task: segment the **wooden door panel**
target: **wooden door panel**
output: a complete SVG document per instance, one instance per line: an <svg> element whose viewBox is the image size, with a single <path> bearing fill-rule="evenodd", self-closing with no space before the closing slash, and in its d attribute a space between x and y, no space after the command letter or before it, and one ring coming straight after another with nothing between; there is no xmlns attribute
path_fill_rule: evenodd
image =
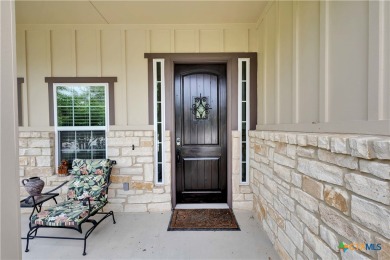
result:
<svg viewBox="0 0 390 260"><path fill-rule="evenodd" d="M215 202L227 202L227 142L226 123L227 119L226 110L226 65L216 64L212 65L175 65L175 123L176 127L175 131L176 155L176 197L178 203ZM196 107L200 108L196 114Z"/></svg>
<svg viewBox="0 0 390 260"><path fill-rule="evenodd" d="M184 185L185 191L205 191L218 190L219 186L219 170L220 158L209 158L205 159L189 158L183 158L184 162Z"/></svg>
<svg viewBox="0 0 390 260"><path fill-rule="evenodd" d="M183 124L182 126L184 130L183 137L183 145L192 145L196 144L200 145L209 144L213 144L218 145L219 140L218 129L219 125L218 122L219 118L218 113L218 103L219 105L218 95L217 80L217 76L208 74L192 74L183 77L183 86L190 86L188 87L182 88L182 94L183 98L182 102ZM195 97L199 97L200 95L207 98L209 104L213 113L210 113L207 120L196 120L193 114L192 106L193 106Z"/></svg>

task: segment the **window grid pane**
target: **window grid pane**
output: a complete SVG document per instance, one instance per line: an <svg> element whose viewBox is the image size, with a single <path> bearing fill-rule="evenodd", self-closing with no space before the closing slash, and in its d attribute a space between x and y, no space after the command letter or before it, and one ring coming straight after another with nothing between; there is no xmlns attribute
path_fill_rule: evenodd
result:
<svg viewBox="0 0 390 260"><path fill-rule="evenodd" d="M155 112L154 110L155 115L154 119L155 129L156 157L156 172L155 181L158 185L163 183L163 154L164 150L163 139L164 130L163 113L163 76L164 72L163 67L163 63L160 59L154 62L154 88L155 94L154 92L155 97L154 102L155 100L154 106Z"/></svg>
<svg viewBox="0 0 390 260"><path fill-rule="evenodd" d="M98 130L100 131L58 131L59 146L60 150L59 155L60 160L72 160L76 158L85 159L102 159L106 158L106 135L105 131Z"/></svg>
<svg viewBox="0 0 390 260"><path fill-rule="evenodd" d="M105 114L106 105L105 102L105 86L72 86L68 87L64 86L59 86L57 89L57 126L104 126L106 121Z"/></svg>
<svg viewBox="0 0 390 260"><path fill-rule="evenodd" d="M249 59L239 59L239 70L240 68L239 75L241 76L239 84L241 88L240 96L242 100L239 100L239 104L241 112L240 116L240 120L239 124L241 125L241 183L248 183L248 171L247 167L248 163L247 148L247 144L248 140L247 135L249 128L249 120L248 116L249 102L248 98L249 90Z"/></svg>
<svg viewBox="0 0 390 260"><path fill-rule="evenodd" d="M246 171L246 163L244 163L246 162L242 163L242 180L240 181L244 182L247 182Z"/></svg>

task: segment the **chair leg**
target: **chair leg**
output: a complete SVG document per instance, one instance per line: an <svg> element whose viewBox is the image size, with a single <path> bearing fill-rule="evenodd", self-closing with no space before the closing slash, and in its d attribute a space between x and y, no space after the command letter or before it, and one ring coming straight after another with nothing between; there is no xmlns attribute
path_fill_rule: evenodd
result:
<svg viewBox="0 0 390 260"><path fill-rule="evenodd" d="M110 212L112 216L113 222L113 224L116 224L115 215L114 217L114 213L115 212L111 211Z"/></svg>
<svg viewBox="0 0 390 260"><path fill-rule="evenodd" d="M26 243L26 247L25 252L29 252L28 245L29 247L29 235L27 235L26 241L27 239Z"/></svg>
<svg viewBox="0 0 390 260"><path fill-rule="evenodd" d="M27 239L26 243L26 247L25 252L29 252L29 241L31 236L32 239L36 236L37 232L37 228L32 228L34 229L30 229L27 234L26 241Z"/></svg>
<svg viewBox="0 0 390 260"><path fill-rule="evenodd" d="M83 255L84 257L87 253L86 252L86 239L87 239L85 236L84 241L84 246Z"/></svg>

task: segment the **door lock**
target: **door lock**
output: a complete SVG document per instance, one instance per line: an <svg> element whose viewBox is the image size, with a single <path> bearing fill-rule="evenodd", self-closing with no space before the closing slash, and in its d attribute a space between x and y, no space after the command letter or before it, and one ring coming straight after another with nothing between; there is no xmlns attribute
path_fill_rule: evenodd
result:
<svg viewBox="0 0 390 260"><path fill-rule="evenodd" d="M177 146L181 146L181 138L177 138L176 140L176 144Z"/></svg>

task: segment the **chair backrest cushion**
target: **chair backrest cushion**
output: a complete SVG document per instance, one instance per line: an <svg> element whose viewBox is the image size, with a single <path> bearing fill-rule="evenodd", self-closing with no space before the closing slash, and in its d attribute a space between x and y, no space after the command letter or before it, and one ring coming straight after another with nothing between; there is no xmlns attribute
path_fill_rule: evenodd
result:
<svg viewBox="0 0 390 260"><path fill-rule="evenodd" d="M72 165L72 174L75 175L104 175L108 173L110 160L108 159L74 159Z"/></svg>
<svg viewBox="0 0 390 260"><path fill-rule="evenodd" d="M106 192L108 177L107 179L107 174L109 170L109 160L105 159L75 159L73 162L73 178L70 182L68 187L67 200L82 200L88 198L93 201L103 201L107 200L107 196Z"/></svg>

